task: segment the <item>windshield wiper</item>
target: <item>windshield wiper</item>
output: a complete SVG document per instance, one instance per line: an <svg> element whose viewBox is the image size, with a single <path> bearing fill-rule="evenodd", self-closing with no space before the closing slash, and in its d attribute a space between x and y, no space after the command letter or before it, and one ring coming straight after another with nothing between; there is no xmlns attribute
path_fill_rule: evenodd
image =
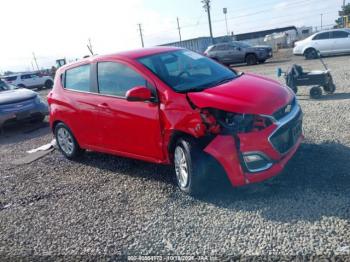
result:
<svg viewBox="0 0 350 262"><path fill-rule="evenodd" d="M234 79L235 79L235 77L231 77L229 78L225 78L214 83L213 82L213 86L217 86L231 81Z"/></svg>

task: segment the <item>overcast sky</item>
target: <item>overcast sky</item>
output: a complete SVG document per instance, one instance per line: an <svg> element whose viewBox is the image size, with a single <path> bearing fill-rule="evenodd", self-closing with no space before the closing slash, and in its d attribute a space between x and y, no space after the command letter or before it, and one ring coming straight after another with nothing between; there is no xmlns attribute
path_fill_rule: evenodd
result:
<svg viewBox="0 0 350 262"><path fill-rule="evenodd" d="M102 54L141 47L137 24L141 23L143 28L144 40L146 47L169 42L178 41L178 35L176 17L180 19L182 38L187 39L209 35L207 16L200 0L58 0L2 0L0 20L1 29L0 54L0 72L7 70L31 70L32 52L36 53L39 67L48 67L54 64L56 59L66 57L68 60L81 57L88 54L87 42L90 37L95 53ZM228 0L212 0L212 8L213 32L214 36L220 36L226 34L225 22L222 7L228 7L228 23L229 31L236 33L241 33L292 25L299 26L320 26L320 14L323 13L323 26L333 24L342 3L342 0Z"/></svg>

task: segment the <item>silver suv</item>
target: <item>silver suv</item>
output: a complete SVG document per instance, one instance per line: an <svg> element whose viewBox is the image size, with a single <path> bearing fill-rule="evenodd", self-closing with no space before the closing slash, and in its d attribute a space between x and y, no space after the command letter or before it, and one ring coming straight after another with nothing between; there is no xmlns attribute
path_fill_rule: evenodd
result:
<svg viewBox="0 0 350 262"><path fill-rule="evenodd" d="M236 41L231 41L233 42L221 43L216 44L208 47L204 54L209 57L223 64L228 65L235 63L246 63L249 65L253 65L258 63L264 63L268 59L272 57L272 48L268 46L251 46L247 43Z"/></svg>

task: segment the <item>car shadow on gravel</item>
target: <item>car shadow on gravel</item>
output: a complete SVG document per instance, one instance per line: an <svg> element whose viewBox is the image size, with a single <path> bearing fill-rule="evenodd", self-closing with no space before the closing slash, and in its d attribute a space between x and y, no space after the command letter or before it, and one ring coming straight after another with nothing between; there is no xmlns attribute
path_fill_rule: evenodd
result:
<svg viewBox="0 0 350 262"><path fill-rule="evenodd" d="M20 123L21 122L6 126L1 129L0 130L0 145L10 144L15 143L19 143L25 141L29 139L40 137L49 134L51 131L49 127L49 123L47 122L28 122Z"/></svg>
<svg viewBox="0 0 350 262"><path fill-rule="evenodd" d="M124 175L131 177L135 177L148 180L152 180L161 181L165 183L173 183L175 186L175 179L173 171L173 167L168 165L160 165L133 159L129 158L125 158L112 155L95 152L88 151L80 158L75 160L76 162L103 170L112 172L119 176Z"/></svg>
<svg viewBox="0 0 350 262"><path fill-rule="evenodd" d="M350 148L341 144L334 143L312 144L304 143L299 149L295 155L287 165L283 173L267 181L238 188L233 188L225 183L221 185L217 184L211 191L212 192L199 200L225 208L230 209L237 212L242 211L260 211L262 216L270 220L274 220L284 222L290 222L302 219L303 220L313 221L318 220L324 216L328 217L333 216L350 219L350 160Z"/></svg>

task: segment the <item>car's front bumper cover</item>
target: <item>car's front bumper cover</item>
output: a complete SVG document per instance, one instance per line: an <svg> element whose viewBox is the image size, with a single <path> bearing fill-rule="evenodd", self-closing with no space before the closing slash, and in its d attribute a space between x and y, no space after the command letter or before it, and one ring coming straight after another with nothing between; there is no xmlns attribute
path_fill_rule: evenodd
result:
<svg viewBox="0 0 350 262"><path fill-rule="evenodd" d="M25 121L30 119L34 119L41 116L45 116L48 115L48 106L43 102L37 102L33 101L29 103L20 102L15 104L8 105L8 107L4 108L0 108L0 127L4 125L5 124L18 121Z"/></svg>
<svg viewBox="0 0 350 262"><path fill-rule="evenodd" d="M279 152L273 145L269 139L276 131L283 128L292 122L302 121L302 113L298 105L297 113L290 115L288 121L279 121L261 131L246 133L240 133L235 136L233 135L217 135L204 149L204 151L216 159L221 165L225 171L228 178L233 186L240 186L252 183L259 182L279 174L287 163L295 153L303 140L303 136L301 132L293 141L293 144L284 152ZM266 157L270 163L263 167L265 168L257 169L252 173L247 167L242 157L246 154L251 154L256 153Z"/></svg>

